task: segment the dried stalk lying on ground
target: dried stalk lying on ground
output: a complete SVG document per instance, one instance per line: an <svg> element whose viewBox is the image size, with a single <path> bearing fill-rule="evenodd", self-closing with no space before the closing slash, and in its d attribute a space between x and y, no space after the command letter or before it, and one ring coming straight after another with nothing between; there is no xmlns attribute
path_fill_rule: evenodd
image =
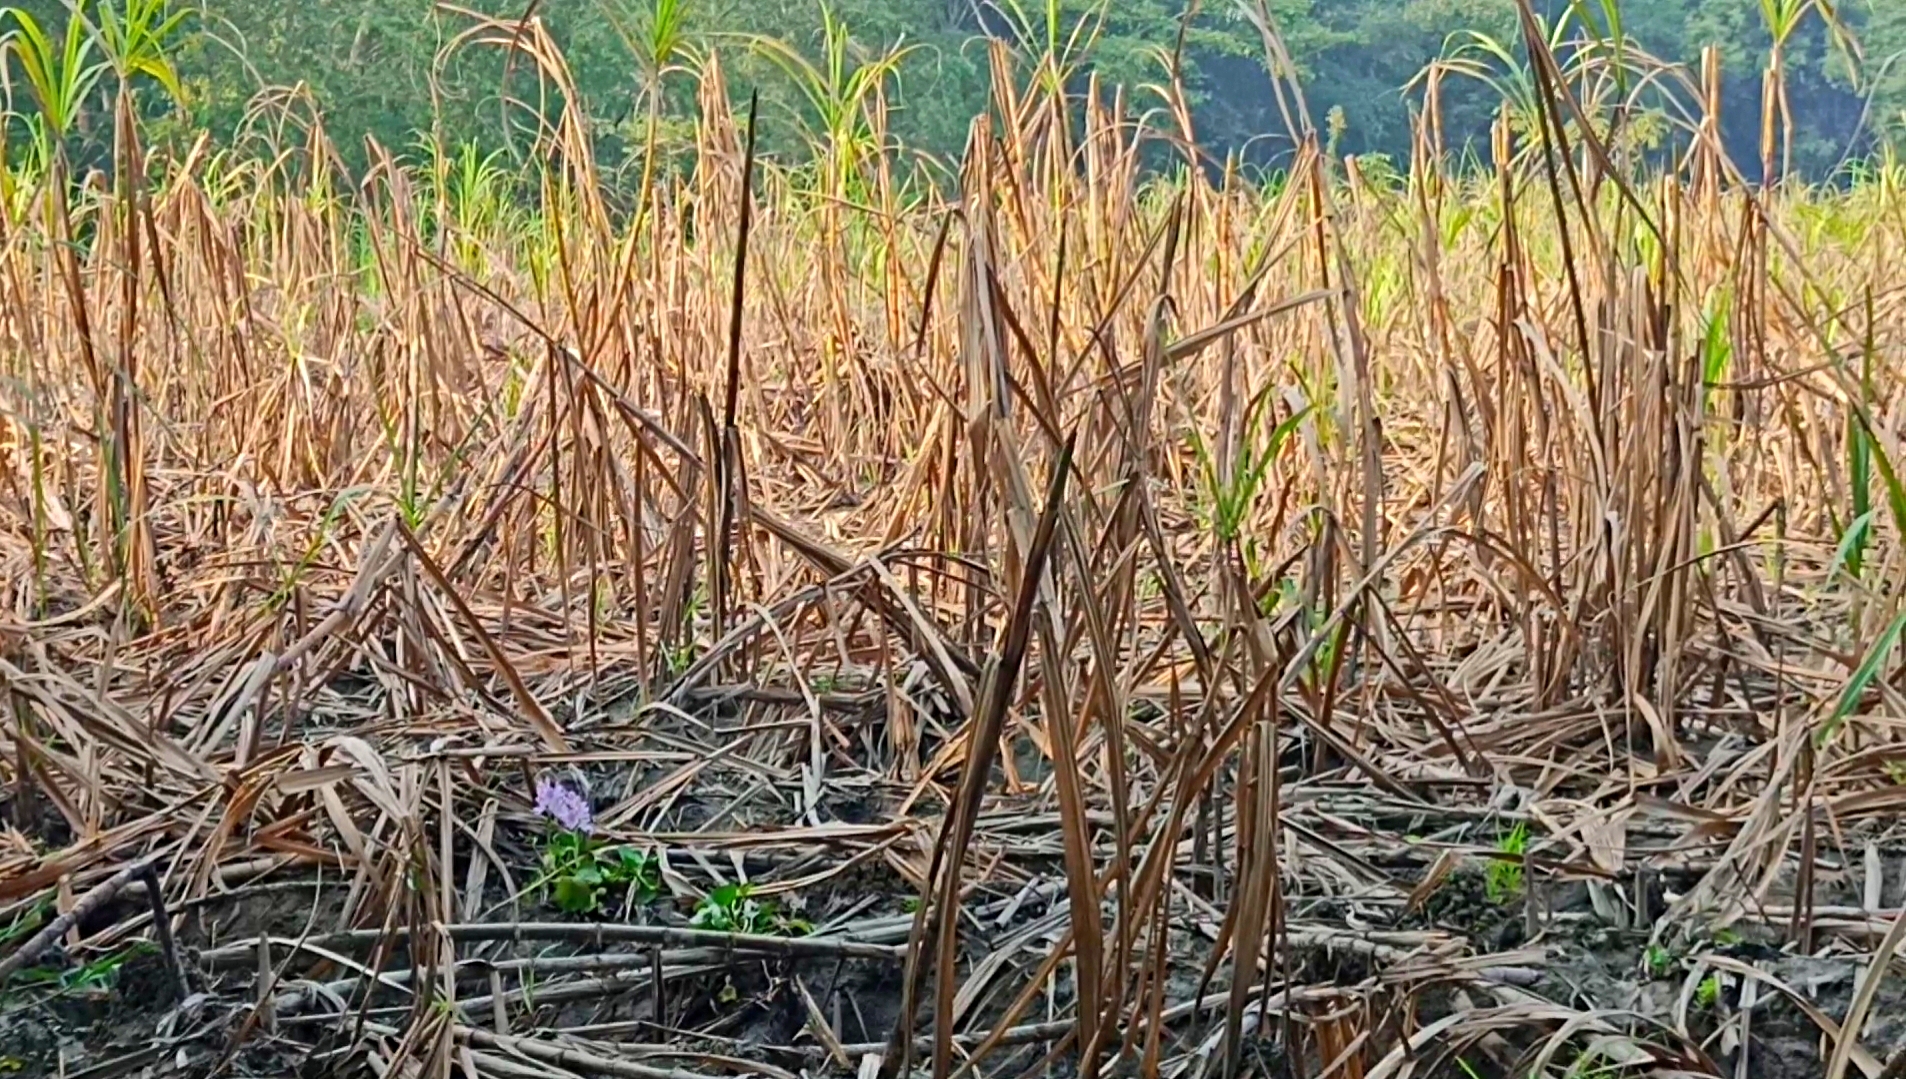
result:
<svg viewBox="0 0 1906 1079"><path fill-rule="evenodd" d="M107 907L134 882L142 882L152 911L154 934L177 1000L182 1001L191 993L172 935L171 924L153 862L144 860L129 864L79 898L63 913L49 921L41 930L0 961L0 985L5 985L16 973L37 960L83 922Z"/></svg>

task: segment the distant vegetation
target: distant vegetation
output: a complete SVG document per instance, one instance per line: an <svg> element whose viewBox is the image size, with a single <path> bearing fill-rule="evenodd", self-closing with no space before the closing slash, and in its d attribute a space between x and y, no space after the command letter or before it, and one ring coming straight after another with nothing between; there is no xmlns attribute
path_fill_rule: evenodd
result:
<svg viewBox="0 0 1906 1079"><path fill-rule="evenodd" d="M1514 0L874 0L324 0L206 0L190 6L175 53L186 112L172 117L171 135L207 130L222 138L279 130L319 111L344 160L362 167L368 138L401 155L425 138L492 151L528 145L538 117L553 119L559 107L471 16L541 20L563 55L604 163L633 165L649 143L680 154L692 128L695 67L717 53L734 93L759 89L769 110L768 146L786 149L855 94L884 98L893 140L944 160L958 156L971 118L990 104L989 36L1027 55L1051 53L1064 59L1076 90L1092 75L1136 111L1174 112L1171 72L1181 74L1196 138L1217 161L1234 151L1250 162L1273 163L1292 149L1266 70L1260 17L1274 24L1300 74L1312 115L1339 152L1409 157L1413 98L1405 91L1434 60L1495 66L1502 52L1520 53ZM1906 71L1893 60L1906 46L1906 6L1887 0L1646 0L1540 0L1559 37L1584 28L1599 38L1626 37L1631 49L1697 69L1704 47L1718 47L1724 75L1720 122L1732 153L1751 168L1759 164L1762 77L1777 42L1794 144L1779 155L1804 174L1823 178L1906 123ZM1482 145L1500 95L1472 78L1445 86L1442 112L1450 144ZM32 0L20 8L56 37L70 0ZM82 110L80 138L102 153L110 125ZM1661 138L1665 128L1642 126L1640 137ZM103 114L103 95L87 107Z"/></svg>

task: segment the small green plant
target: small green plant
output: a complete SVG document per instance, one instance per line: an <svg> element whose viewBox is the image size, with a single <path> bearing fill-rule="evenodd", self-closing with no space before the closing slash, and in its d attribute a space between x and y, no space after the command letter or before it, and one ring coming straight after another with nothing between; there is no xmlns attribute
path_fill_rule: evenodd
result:
<svg viewBox="0 0 1906 1079"><path fill-rule="evenodd" d="M1717 974L1709 974L1697 985L1694 1000L1698 1007L1705 1010L1712 1010L1719 1001L1721 987L1719 978Z"/></svg>
<svg viewBox="0 0 1906 1079"><path fill-rule="evenodd" d="M741 882L719 886L701 898L691 919L691 926L712 931L758 935L803 935L812 931L812 927L804 920L786 915L771 900L754 897L752 884Z"/></svg>
<svg viewBox="0 0 1906 1079"><path fill-rule="evenodd" d="M632 897L636 903L649 903L661 893L659 857L627 846L602 846L586 834L565 829L551 832L542 851L542 882L549 887L552 901L565 913L584 914L597 912L611 896Z"/></svg>
<svg viewBox="0 0 1906 1079"><path fill-rule="evenodd" d="M1659 944L1651 944L1645 949L1643 958L1645 970L1652 978L1664 978L1671 972L1676 958L1666 947Z"/></svg>
<svg viewBox="0 0 1906 1079"><path fill-rule="evenodd" d="M1201 512L1208 526L1222 542L1231 543L1241 536L1271 467L1285 444L1310 412L1308 405L1272 427L1267 435L1262 429L1270 397L1267 391L1249 405L1237 457L1228 473L1220 465L1212 450L1194 429L1186 435L1198 460L1204 500Z"/></svg>
<svg viewBox="0 0 1906 1079"><path fill-rule="evenodd" d="M1154 570L1148 570L1138 578L1138 593L1140 598L1149 600L1159 598L1163 592L1163 582L1159 574Z"/></svg>
<svg viewBox="0 0 1906 1079"><path fill-rule="evenodd" d="M1621 1073L1618 1066L1610 1062L1600 1053L1590 1052L1579 1057L1571 1064L1567 1073L1567 1079L1615 1079Z"/></svg>
<svg viewBox="0 0 1906 1079"><path fill-rule="evenodd" d="M670 677L679 677L691 667L697 658L697 650L692 641L678 646L662 645L667 671Z"/></svg>
<svg viewBox="0 0 1906 1079"><path fill-rule="evenodd" d="M1485 878L1485 893L1490 902L1501 904L1521 894L1524 885L1522 861L1528 842L1527 824L1519 822L1512 830L1497 841L1497 856L1490 861Z"/></svg>
<svg viewBox="0 0 1906 1079"><path fill-rule="evenodd" d="M33 967L18 971L14 978L28 987L47 987L61 993L75 992L88 993L110 992L117 984L120 970L134 957L155 952L157 947L148 941L135 941L81 966L73 968Z"/></svg>
<svg viewBox="0 0 1906 1079"><path fill-rule="evenodd" d="M593 837L593 813L585 795L565 784L547 776L537 783L536 811L555 825L544 840L541 860L543 871L534 887L549 887L551 898L558 908L572 914L592 913L600 909L612 891L642 904L655 899L661 888L659 857L629 847L602 845Z"/></svg>
<svg viewBox="0 0 1906 1079"><path fill-rule="evenodd" d="M0 947L8 947L23 941L44 923L53 906L52 900L48 898L17 914L7 926L0 930Z"/></svg>
<svg viewBox="0 0 1906 1079"><path fill-rule="evenodd" d="M1330 610L1327 604L1305 602L1305 589L1295 576L1285 575L1279 579L1274 587L1267 590L1259 604L1260 615L1271 619L1283 611L1294 610L1302 620L1306 635L1314 635L1323 630L1329 621ZM1313 684L1320 682L1335 667L1336 653L1349 636L1350 624L1346 621L1338 624L1315 651L1305 674Z"/></svg>

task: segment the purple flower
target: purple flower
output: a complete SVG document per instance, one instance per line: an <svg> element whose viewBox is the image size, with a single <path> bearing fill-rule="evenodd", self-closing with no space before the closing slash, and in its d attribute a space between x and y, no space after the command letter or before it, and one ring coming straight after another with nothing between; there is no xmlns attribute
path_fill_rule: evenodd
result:
<svg viewBox="0 0 1906 1079"><path fill-rule="evenodd" d="M535 812L569 831L586 834L593 830L593 813L588 800L585 796L553 777L542 777L537 780L536 791Z"/></svg>

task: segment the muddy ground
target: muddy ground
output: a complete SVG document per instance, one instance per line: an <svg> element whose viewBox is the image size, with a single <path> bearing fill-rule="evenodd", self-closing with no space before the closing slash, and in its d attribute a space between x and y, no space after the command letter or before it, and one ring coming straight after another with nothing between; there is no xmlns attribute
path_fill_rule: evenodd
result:
<svg viewBox="0 0 1906 1079"><path fill-rule="evenodd" d="M1307 894L1300 878L1285 881L1292 924L1365 932L1374 911L1392 930L1450 934L1466 956L1515 956L1511 969L1492 972L1496 989L1415 979L1397 993L1385 988L1386 963L1349 950L1307 946L1287 957L1293 984L1343 986L1368 996L1372 1068L1402 1034L1464 1009L1499 1015L1518 1000L1599 1018L1604 1034L1575 1036L1540 1073L1530 1069L1557 1022L1507 1028L1425 1052L1414 1074L1439 1079L1520 1079L1539 1074L1595 1079L1651 1073L1620 1066L1628 1044L1696 1046L1712 1065L1684 1072L1756 1079L1819 1079L1830 1050L1817 1019L1844 1017L1867 964L1846 933L1817 928L1805 950L1776 919L1748 919L1719 932L1628 928L1579 881L1548 880L1506 889L1484 859L1468 858L1413 909L1404 899L1429 869L1415 836L1394 835L1393 889L1366 902ZM212 895L181 912L178 940L195 992L183 1005L170 990L165 963L153 950L45 955L0 1004L0 1075L125 1076L375 1075L375 1060L431 1006L390 990L371 999L339 982L351 973L337 963L276 958L278 990L270 1016L260 1010L255 969L206 969L205 956L262 934L299 939L337 929L348 886L335 878L271 878ZM676 1038L712 1059L757 1062L793 1074L850 1073L864 1053L886 1042L900 1015L902 972L896 964L823 958L796 960L706 955L666 978L659 1002L638 944L580 949L498 942L459 950L501 964L581 950L622 963L576 991L511 1004L506 1021L513 1032L561 1028L576 1037L656 1043ZM1062 878L1051 861L1036 885L974 889L962 941L968 978L998 952L1020 953L1004 968L1028 973L1069 917ZM884 862L870 858L819 886L778 900L823 934L903 944L916 901L912 888ZM1227 988L1228 968L1200 978L1215 926L1186 911L1171 986L1172 1003ZM1282 1023L1257 1028L1243 1063L1265 1076L1317 1076L1324 1065L1309 1038L1295 1057L1285 1051ZM1862 1043L1882 1060L1906 1045L1906 978L1891 976L1879 988ZM537 895L513 897L492 877L483 896L488 921L574 921ZM1217 1075L1208 1051L1222 1018L1208 1015L1181 1029L1174 1075ZM687 926L694 903L664 898L649 905L601 912L602 921ZM533 821L514 821L500 831L496 849L529 877L536 862ZM146 903L133 897L108 905L79 929L88 938L120 924L137 930ZM460 982L457 993L471 1024L493 1024L492 985L480 976ZM758 852L739 861L764 886L812 867ZM1013 1075L1040 1063L1049 1041L1001 1050L988 1074ZM838 819L870 820L892 811L879 792L864 791L833 806ZM1022 982L997 976L972 1003L975 1017L998 1016ZM1858 903L1849 874L1827 872L1816 883L1816 903ZM1065 1013L1070 983L1063 969L1034 1019ZM816 1011L849 1057L846 1068L811 1032ZM1680 880L1657 883L1645 902L1659 912ZM384 957L383 970L409 967L409 950L399 945ZM1071 1058L1060 1058L1052 1075L1070 1075ZM678 859L683 874L698 873L696 859Z"/></svg>

